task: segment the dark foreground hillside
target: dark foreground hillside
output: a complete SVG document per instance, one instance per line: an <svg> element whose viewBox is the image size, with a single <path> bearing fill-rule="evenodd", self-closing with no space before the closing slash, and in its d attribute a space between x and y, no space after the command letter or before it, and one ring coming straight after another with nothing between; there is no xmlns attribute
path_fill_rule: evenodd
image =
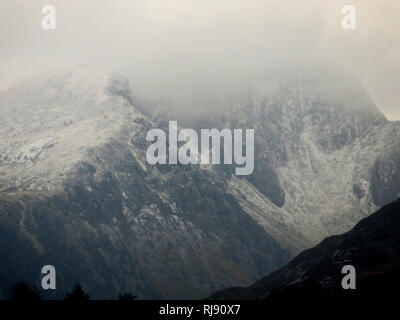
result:
<svg viewBox="0 0 400 320"><path fill-rule="evenodd" d="M331 301L365 301L388 300L397 296L400 285L400 198L359 222L353 229L344 234L327 238L314 248L304 251L284 267L274 272L247 288L231 288L215 293L209 299L264 299L268 302L275 303ZM353 265L356 270L356 290L344 290L341 285L342 279L345 275L341 272L343 265Z"/></svg>

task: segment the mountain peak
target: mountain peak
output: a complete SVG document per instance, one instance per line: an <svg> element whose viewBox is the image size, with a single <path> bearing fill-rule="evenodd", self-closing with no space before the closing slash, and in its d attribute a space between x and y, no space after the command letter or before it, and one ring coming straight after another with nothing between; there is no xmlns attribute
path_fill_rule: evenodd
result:
<svg viewBox="0 0 400 320"><path fill-rule="evenodd" d="M57 176L74 163L80 160L85 151L104 143L117 134L127 122L132 121L140 114L134 107L127 79L105 72L82 66L67 68L56 68L45 70L19 83L0 94L0 135L3 139L0 143L0 170L9 177L5 180L31 181L43 176ZM6 189L13 184L1 185L0 189ZM33 188L37 183L30 183L26 188Z"/></svg>

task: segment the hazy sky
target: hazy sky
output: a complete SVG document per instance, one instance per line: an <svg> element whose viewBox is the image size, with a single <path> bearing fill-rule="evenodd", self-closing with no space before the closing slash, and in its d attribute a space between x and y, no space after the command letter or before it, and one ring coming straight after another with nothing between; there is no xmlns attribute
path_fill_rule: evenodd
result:
<svg viewBox="0 0 400 320"><path fill-rule="evenodd" d="M301 65L319 63L348 70L356 76L371 95L382 112L391 120L400 120L400 0L363 0L357 1L325 0L101 0L0 0L0 88L5 88L13 82L47 65L60 64L87 64L121 72L130 77L133 88L143 95L175 100L184 99L192 95L206 96L216 88L225 88L244 80L256 70L262 70L272 66ZM44 31L41 26L41 7L46 4L53 4L57 11L57 28L53 31ZM346 4L354 5L357 13L356 30L345 30L341 28L342 8Z"/></svg>

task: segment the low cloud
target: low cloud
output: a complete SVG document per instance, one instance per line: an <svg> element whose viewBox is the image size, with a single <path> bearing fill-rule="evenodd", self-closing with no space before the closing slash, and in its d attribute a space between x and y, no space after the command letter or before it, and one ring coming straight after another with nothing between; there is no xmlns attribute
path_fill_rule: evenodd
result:
<svg viewBox="0 0 400 320"><path fill-rule="evenodd" d="M400 69L400 2L387 0L335 1L252 0L248 1L236 0L155 0L113 1L101 0L71 1L59 0L45 1L3 0L0 4L0 35L2 42L0 53L0 87L5 87L47 65L62 64L88 64L120 72L128 76L137 93L159 99L171 100L173 105L178 105L183 111L192 112L191 108L205 108L221 91L230 90L245 83L254 73L271 67L322 64L347 70L357 77L389 119L400 119L399 97ZM57 30L45 32L41 27L41 7L46 4L55 5L57 12ZM341 29L342 8L346 4L354 4L357 14L357 30L346 30Z"/></svg>

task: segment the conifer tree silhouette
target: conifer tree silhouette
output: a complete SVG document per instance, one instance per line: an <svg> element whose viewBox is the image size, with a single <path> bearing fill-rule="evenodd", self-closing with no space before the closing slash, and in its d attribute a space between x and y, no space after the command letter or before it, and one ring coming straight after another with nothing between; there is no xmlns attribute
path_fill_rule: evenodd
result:
<svg viewBox="0 0 400 320"><path fill-rule="evenodd" d="M11 286L11 294L9 299L12 301L24 302L22 301L30 302L37 301L41 300L41 297L39 291L35 286L31 286L27 284L28 283L22 281L15 284Z"/></svg>
<svg viewBox="0 0 400 320"><path fill-rule="evenodd" d="M66 294L65 300L67 301L78 302L84 302L90 300L90 296L86 293L85 293L80 285L81 284L76 284L74 288L71 292Z"/></svg>

